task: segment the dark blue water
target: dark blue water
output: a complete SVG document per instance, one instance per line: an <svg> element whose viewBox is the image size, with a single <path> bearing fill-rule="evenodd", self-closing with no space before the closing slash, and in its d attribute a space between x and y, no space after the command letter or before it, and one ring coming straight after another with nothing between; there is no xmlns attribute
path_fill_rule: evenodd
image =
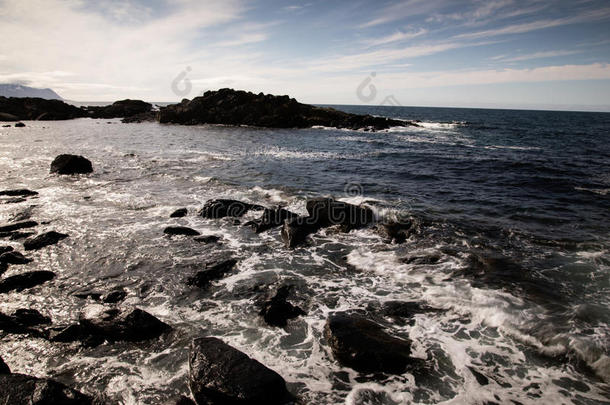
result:
<svg viewBox="0 0 610 405"><path fill-rule="evenodd" d="M335 106L345 111L421 121L421 126L370 132L316 128L299 130L119 123L85 119L66 122L26 122L26 129L0 129L0 169L5 175L0 188L30 187L42 193L35 203L36 219L48 220L53 228L72 235L64 244L33 255L35 268L56 267L62 271L57 283L43 288L36 296L18 293L0 297L0 303L9 309L31 305L61 322L76 318L84 302L66 295L66 291L86 286L104 289L119 286L129 291L128 303L147 309L180 331L167 347L130 348L129 355L90 350L76 354L40 341L3 338L0 349L16 353L4 359L16 370L54 376L85 390L94 388L126 403L157 402L188 391L185 383L188 339L203 335L219 336L283 374L292 391L314 403L360 404L497 402L599 404L608 401L610 369L610 114L596 113L394 107ZM392 333L411 337L420 355L434 364L436 372L422 379L407 375L372 381L340 367L331 357L321 332L329 311L363 309L380 302L397 299L423 302L442 311L418 315L413 326L387 323ZM209 198L230 197L270 206L279 204L302 214L306 197L329 195L374 208L380 220L407 214L418 224L418 232L401 245L384 243L373 227L343 235L329 230L314 236L305 247L292 251L284 249L277 229L259 236L228 221L200 219L193 214ZM261 325L252 296L244 292L288 282L300 286L308 315L295 321L283 332ZM207 291L192 291L182 280L202 261L218 254L230 254L240 260L237 271ZM69 152L89 156L96 170L93 175L74 180L49 176L48 165L56 154ZM214 247L198 245L189 240L168 240L159 231L172 222L224 237L224 243ZM189 207L190 217L169 221L169 212L181 206ZM490 378L491 384L479 387L468 367L473 367ZM4 220L29 203L0 205ZM120 388L108 389L107 380L113 379Z"/></svg>

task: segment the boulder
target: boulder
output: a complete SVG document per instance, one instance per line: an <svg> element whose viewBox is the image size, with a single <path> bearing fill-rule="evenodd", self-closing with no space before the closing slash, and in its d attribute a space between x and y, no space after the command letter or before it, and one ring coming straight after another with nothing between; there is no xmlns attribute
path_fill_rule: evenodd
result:
<svg viewBox="0 0 610 405"><path fill-rule="evenodd" d="M170 213L170 218L175 218L182 217L186 216L188 212L186 208L182 208L175 210L171 215Z"/></svg>
<svg viewBox="0 0 610 405"><path fill-rule="evenodd" d="M10 333L19 334L27 334L39 337L43 336L43 333L39 330L32 327L49 324L51 323L51 319L39 313L38 311L29 309L19 309L12 315L8 315L0 313L0 330Z"/></svg>
<svg viewBox="0 0 610 405"><path fill-rule="evenodd" d="M93 172L92 163L87 159L81 156L67 154L63 154L56 157L51 164L50 172L62 175L85 174Z"/></svg>
<svg viewBox="0 0 610 405"><path fill-rule="evenodd" d="M411 341L394 337L385 332L382 326L360 315L344 313L333 313L327 320L324 331L324 335L336 359L343 365L363 373L382 372L392 374L400 374L404 372L412 361L411 356Z"/></svg>
<svg viewBox="0 0 610 405"><path fill-rule="evenodd" d="M293 218L285 221L281 231L281 237L287 248L293 248L305 242L308 235L316 232L322 228L313 218L300 216L300 217Z"/></svg>
<svg viewBox="0 0 610 405"><path fill-rule="evenodd" d="M292 286L286 285L279 288L274 296L263 303L261 311L259 313L268 325L272 326L285 327L288 320L306 314L303 310L287 301Z"/></svg>
<svg viewBox="0 0 610 405"><path fill-rule="evenodd" d="M383 238L388 242L400 243L404 243L411 235L419 232L419 228L414 220L409 220L404 222L391 222L380 224L377 228L379 234Z"/></svg>
<svg viewBox="0 0 610 405"><path fill-rule="evenodd" d="M96 304L94 310L88 309L83 313L79 321L81 327L81 331L86 334L99 337L109 341L141 341L156 338L169 331L171 327L147 312L137 308L131 310L114 308L108 309Z"/></svg>
<svg viewBox="0 0 610 405"><path fill-rule="evenodd" d="M42 404L65 405L84 405L94 403L92 398L56 381L50 379L33 377L21 374L0 374L0 403L5 404Z"/></svg>
<svg viewBox="0 0 610 405"><path fill-rule="evenodd" d="M0 280L0 293L5 293L13 291L20 291L40 285L55 278L55 273L48 271L33 271L15 275Z"/></svg>
<svg viewBox="0 0 610 405"><path fill-rule="evenodd" d="M207 91L201 97L197 97L192 100L184 99L181 103L162 107L159 112L158 118L161 123L171 123L191 125L200 124L246 125L250 126L284 128L306 128L314 126L321 126L356 129L367 128L375 130L386 129L393 126L418 126L412 122L365 115L350 114L327 107L319 107L299 103L293 98L286 96L266 95L262 93L257 94L225 88L217 91Z"/></svg>
<svg viewBox="0 0 610 405"><path fill-rule="evenodd" d="M22 254L20 252L14 251L10 251L0 255L0 262L18 265L27 264L33 261L32 259L28 258L27 258Z"/></svg>
<svg viewBox="0 0 610 405"><path fill-rule="evenodd" d="M60 241L68 237L70 235L59 233L54 231L50 231L39 235L35 237L27 239L23 244L26 251L40 249L47 246L56 244Z"/></svg>
<svg viewBox="0 0 610 405"><path fill-rule="evenodd" d="M198 236L193 239L197 242L198 242L206 244L216 243L220 241L221 237L214 235L205 235L201 236Z"/></svg>
<svg viewBox="0 0 610 405"><path fill-rule="evenodd" d="M3 116L11 121L22 120L64 120L78 118L87 116L86 112L80 108L63 102L59 100L48 100L40 98L20 97L0 97L0 120L4 120Z"/></svg>
<svg viewBox="0 0 610 405"><path fill-rule="evenodd" d="M127 294L127 292L123 290L115 290L101 297L101 301L105 303L110 303L112 304L117 303L122 301L126 298Z"/></svg>
<svg viewBox="0 0 610 405"><path fill-rule="evenodd" d="M296 218L298 215L291 212L287 210L281 208L275 209L269 209L265 208L261 217L261 218L256 220L250 221L244 224L244 226L250 226L256 233L260 233L281 225L288 219Z"/></svg>
<svg viewBox="0 0 610 405"><path fill-rule="evenodd" d="M225 274L232 270L235 265L237 264L237 260L233 259L228 259L217 263L204 270L198 272L192 277L188 279L187 283L190 285L196 286L200 288L204 288L208 286L212 281L222 278Z"/></svg>
<svg viewBox="0 0 610 405"><path fill-rule="evenodd" d="M9 239L14 241L17 240L25 239L31 237L36 234L33 232L27 232L15 231L17 232L12 232L9 238Z"/></svg>
<svg viewBox="0 0 610 405"><path fill-rule="evenodd" d="M3 262L0 262L0 275L4 274L8 269L8 264Z"/></svg>
<svg viewBox="0 0 610 405"><path fill-rule="evenodd" d="M361 228L372 223L375 219L373 211L367 207L358 206L330 198L315 198L307 200L306 204L306 208L310 217L318 224L322 227L326 227L336 225L340 225L343 231Z"/></svg>
<svg viewBox="0 0 610 405"><path fill-rule="evenodd" d="M0 356L0 374L9 374L11 373L10 368L6 364Z"/></svg>
<svg viewBox="0 0 610 405"><path fill-rule="evenodd" d="M21 128L27 126L24 123L20 122L19 122L14 125L14 126L18 128Z"/></svg>
<svg viewBox="0 0 610 405"><path fill-rule="evenodd" d="M287 390L285 381L279 374L238 350L228 345L218 338L207 337L194 339L190 347L189 364L189 383L192 394L198 404L215 405L275 405L284 404L290 401L290 395Z"/></svg>
<svg viewBox="0 0 610 405"><path fill-rule="evenodd" d="M164 233L168 235L174 235L195 236L199 235L201 234L197 231L191 228L179 226L169 226L164 229Z"/></svg>
<svg viewBox="0 0 610 405"><path fill-rule="evenodd" d="M240 217L250 210L257 210L264 209L264 207L230 199L216 199L207 201L199 212L199 215L205 218L223 218L228 216L231 217Z"/></svg>
<svg viewBox="0 0 610 405"><path fill-rule="evenodd" d="M28 309L22 308L15 311L12 316L15 322L23 326L35 326L47 324L51 324L51 318L42 314L38 311L34 309Z"/></svg>
<svg viewBox="0 0 610 405"><path fill-rule="evenodd" d="M0 225L0 233L8 233L13 232L20 229L36 227L38 223L34 221L20 221L22 222L18 222L9 224Z"/></svg>
<svg viewBox="0 0 610 405"><path fill-rule="evenodd" d="M367 207L362 207L336 200L332 198L317 198L307 200L306 207L309 215L306 217L293 217L285 221L282 230L281 235L286 247L292 248L304 243L308 235L316 232L323 228L338 225L342 231L347 232L353 229L361 228L370 224L375 220L373 211Z"/></svg>
<svg viewBox="0 0 610 405"><path fill-rule="evenodd" d="M15 197L19 196L22 197L26 197L38 195L38 192L29 190L27 189L13 189L11 190L4 190L0 191L0 196L8 196Z"/></svg>
<svg viewBox="0 0 610 405"><path fill-rule="evenodd" d="M9 252L11 252L15 249L11 246L0 246L0 255Z"/></svg>

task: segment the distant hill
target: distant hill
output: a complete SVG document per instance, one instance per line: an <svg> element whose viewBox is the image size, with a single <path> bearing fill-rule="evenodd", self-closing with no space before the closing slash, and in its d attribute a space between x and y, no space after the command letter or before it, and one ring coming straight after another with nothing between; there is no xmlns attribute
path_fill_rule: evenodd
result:
<svg viewBox="0 0 610 405"><path fill-rule="evenodd" d="M18 84L0 84L0 96L9 97L16 97L20 98L29 97L33 97L46 99L53 100L63 100L57 93L50 89L44 89L34 88Z"/></svg>

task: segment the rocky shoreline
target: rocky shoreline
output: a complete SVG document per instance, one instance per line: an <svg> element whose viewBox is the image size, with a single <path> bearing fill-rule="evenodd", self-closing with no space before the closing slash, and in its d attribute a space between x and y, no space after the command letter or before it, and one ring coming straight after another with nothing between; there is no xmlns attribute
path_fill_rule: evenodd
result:
<svg viewBox="0 0 610 405"><path fill-rule="evenodd" d="M39 120L68 120L78 118L101 118L105 119L122 118L124 123L135 123L153 121L165 124L177 124L186 125L209 124L279 128L308 128L317 126L375 131L395 127L418 126L416 122L367 115L349 114L332 108L315 106L299 103L293 98L260 93L256 94L249 92L225 88L215 91L208 91L201 96L190 100L184 99L180 103L161 107L157 112L151 104L140 100L121 100L107 106L89 106L79 108L58 100L49 100L34 98L12 98L0 97L0 121Z"/></svg>
<svg viewBox="0 0 610 405"><path fill-rule="evenodd" d="M97 303L84 306L76 324L55 324L51 318L34 309L20 308L8 314L0 313L0 330L4 333L21 335L34 339L43 339L57 345L72 344L90 347L126 342L134 343L164 339L175 333L174 328L144 310L122 303L126 296L125 291L117 290L105 292L82 292L75 295L82 299L93 299ZM302 400L289 391L285 380L279 374L216 337L204 336L193 340L190 347L188 383L192 397L177 398L175 404L303 404ZM426 368L426 362L412 357L409 337L393 337L385 328L382 313L387 310L395 317L408 319L421 310L416 303L395 302L390 310L381 306L365 313L357 310L330 314L322 332L334 358L341 365L365 374L378 373L389 375ZM236 220L251 210L261 212L261 218L237 226L249 227L256 234L279 228L287 248L294 248L307 242L308 235L324 228L335 227L341 232L376 225L383 235L383 225L377 223L372 211L367 207L353 205L330 198L315 198L307 201L308 216L302 217L281 208L270 208L231 199L208 200L196 215L203 220L214 220L227 217ZM82 393L51 379L12 373L0 354L0 401L4 403L39 403L94 404L110 403L102 394ZM270 327L285 328L291 320L308 314L297 303L293 286L285 284L260 296L258 300L260 318ZM9 294L13 291L27 291L45 283L52 283L57 274L50 271L26 271L0 278L0 294ZM208 289L212 283L235 271L238 259L226 258L209 263L184 281L192 288ZM82 175L93 171L91 162L82 156L60 155L52 162L50 172L56 175ZM23 241L24 251L38 250L60 243L70 235L48 230ZM0 246L1 274L11 266L27 266L32 260L10 246ZM205 243L219 243L217 239L187 227L170 225L163 232L169 237L191 237ZM25 229L34 229L40 225L25 215L19 219L0 226L1 237L6 238ZM39 193L26 189L0 191L0 197L36 198ZM179 218L190 214L186 208L170 213L169 218ZM398 223L391 229L402 229Z"/></svg>

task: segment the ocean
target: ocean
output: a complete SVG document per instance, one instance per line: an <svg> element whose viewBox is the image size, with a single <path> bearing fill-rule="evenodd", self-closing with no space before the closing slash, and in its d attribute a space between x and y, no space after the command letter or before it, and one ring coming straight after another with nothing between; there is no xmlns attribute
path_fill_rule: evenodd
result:
<svg viewBox="0 0 610 405"><path fill-rule="evenodd" d="M19 308L35 308L58 324L74 322L85 306L96 304L73 295L79 291L124 288L128 294L122 305L142 308L175 328L170 337L140 344L117 343L85 348L19 335L1 335L0 353L14 372L54 378L87 393L104 392L107 397L125 404L164 403L188 391L188 345L194 337L217 336L285 377L290 391L309 404L389 405L398 404L608 404L610 394L610 113L596 113L397 107L334 106L345 111L421 121L420 126L373 132L319 128L291 130L220 126L182 126L151 123L123 124L118 120L26 121L26 128L0 128L0 189L30 188L41 194L22 203L0 205L1 222L30 207L42 230L55 230L71 236L58 244L27 255L35 260L27 266L11 266L5 277L27 269L55 271L59 277L43 286L17 293L0 294L0 312L8 313ZM371 207L380 221L406 216L418 224L418 231L401 244L386 243L373 226L343 234L329 227L312 236L307 244L292 250L284 247L278 227L260 235L230 219L205 219L195 214L209 198L231 198L305 214L305 198L328 196ZM388 301L413 301L436 309L415 315L411 322L382 321L391 334L412 339L414 355L431 365L427 373L369 377L337 364L322 334L329 313L346 310L368 311ZM274 328L262 322L257 304L267 291L283 284L293 284L306 315L292 320L286 328ZM188 286L185 280L208 262L227 255L239 260L235 270L206 290ZM49 175L49 164L60 153L82 154L93 162L94 174L76 177ZM164 236L164 227L180 224L223 239L217 244L200 244L189 238ZM186 218L169 218L170 213L184 206L190 211ZM22 249L19 241L1 240L0 244ZM250 212L241 220L242 224L261 213Z"/></svg>

